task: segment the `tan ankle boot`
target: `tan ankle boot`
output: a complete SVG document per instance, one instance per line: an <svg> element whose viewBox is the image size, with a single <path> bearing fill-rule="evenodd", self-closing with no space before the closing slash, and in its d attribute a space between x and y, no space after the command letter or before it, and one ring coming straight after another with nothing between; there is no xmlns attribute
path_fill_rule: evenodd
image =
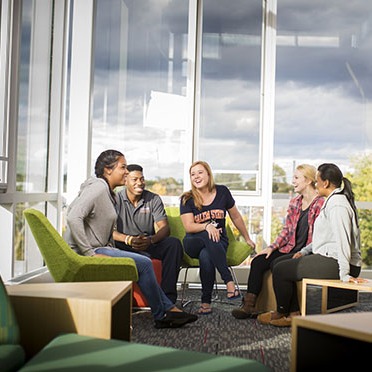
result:
<svg viewBox="0 0 372 372"><path fill-rule="evenodd" d="M255 318L257 317L258 313L255 309L256 300L258 296L252 293L246 293L243 299L241 306L232 310L232 314L235 318L240 319Z"/></svg>

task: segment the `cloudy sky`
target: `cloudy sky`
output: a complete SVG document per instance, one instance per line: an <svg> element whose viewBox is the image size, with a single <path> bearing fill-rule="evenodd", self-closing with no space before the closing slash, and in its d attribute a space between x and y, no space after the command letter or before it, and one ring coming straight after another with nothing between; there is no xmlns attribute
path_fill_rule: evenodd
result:
<svg viewBox="0 0 372 372"><path fill-rule="evenodd" d="M362 0L300 1L278 0L277 19L277 42L275 71L274 161L286 170L289 182L294 164L308 162L317 165L323 162L336 162L345 172L349 166L351 157L372 149L371 120L372 68L370 61L372 49L372 2ZM110 144L124 150L129 161L142 163L148 169L147 178L173 176L182 179L186 145L190 137L190 128L183 128L190 115L187 74L189 67L186 62L189 52L187 35L189 23L187 1L137 1L100 2L97 14L94 118L95 146L97 153ZM261 94L274 95L261 91L261 17L262 9L260 1L210 0L203 3L203 60L201 70L200 100L199 156L209 162L214 169L256 171L260 156L260 114ZM167 123L152 123L146 115L156 92L170 94L179 99L180 106L166 100L156 105L158 112L168 116ZM273 56L267 56L267 62L271 64Z"/></svg>

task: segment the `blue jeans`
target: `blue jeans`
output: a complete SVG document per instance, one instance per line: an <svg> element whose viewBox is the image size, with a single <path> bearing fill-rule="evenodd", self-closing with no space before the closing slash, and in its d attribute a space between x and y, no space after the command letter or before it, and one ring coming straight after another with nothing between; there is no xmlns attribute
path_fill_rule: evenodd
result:
<svg viewBox="0 0 372 372"><path fill-rule="evenodd" d="M156 278L151 260L151 259L143 255L137 253L125 251L111 247L101 247L95 249L95 253L102 254L113 257L121 257L132 258L135 262L137 269L139 278L137 282L142 292L146 298L151 309L152 314L155 320L161 319L165 314L165 312L171 309L174 305L168 298L158 284Z"/></svg>
<svg viewBox="0 0 372 372"><path fill-rule="evenodd" d="M225 284L228 282L233 280L232 276L227 264L226 254L228 246L228 239L222 234L219 242L215 242L209 238L207 230L197 233L187 233L183 240L183 243L185 251L190 257L199 259L200 269L200 278L202 286L202 295L201 299L202 303L211 303L213 288L215 280L216 268Z"/></svg>
<svg viewBox="0 0 372 372"><path fill-rule="evenodd" d="M183 254L183 248L179 239L169 236L157 243L149 246L146 251L141 252L142 255L147 255L151 258L162 260L162 270L161 287L172 303L176 303L177 299L177 282ZM115 241L115 246L120 249L131 252L133 252L133 248L121 242Z"/></svg>

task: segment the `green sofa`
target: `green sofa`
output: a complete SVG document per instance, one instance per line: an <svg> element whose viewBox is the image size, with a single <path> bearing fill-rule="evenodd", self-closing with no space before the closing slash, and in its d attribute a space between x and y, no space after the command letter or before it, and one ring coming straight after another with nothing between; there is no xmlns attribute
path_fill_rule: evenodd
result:
<svg viewBox="0 0 372 372"><path fill-rule="evenodd" d="M68 370L101 371L107 369L111 371L168 371L187 372L191 371L242 371L270 371L262 364L253 360L195 352L181 350L165 347L147 345L115 340L106 340L73 334L67 334L57 337L52 341L37 355L19 371L26 372L32 372Z"/></svg>
<svg viewBox="0 0 372 372"><path fill-rule="evenodd" d="M264 365L257 361L247 359L188 351L165 347L147 345L111 339L102 339L74 334L61 334L55 338L39 352L28 361L19 340L19 328L10 299L0 275L0 372L11 372L20 371L24 372L59 371L100 371L108 369L112 371L173 371L178 372L187 371L253 371L262 372L271 370Z"/></svg>

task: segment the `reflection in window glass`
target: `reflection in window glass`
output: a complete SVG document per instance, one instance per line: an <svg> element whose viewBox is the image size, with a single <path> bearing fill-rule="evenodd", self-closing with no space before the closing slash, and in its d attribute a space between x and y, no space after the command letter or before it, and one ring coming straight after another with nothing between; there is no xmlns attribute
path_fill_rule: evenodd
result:
<svg viewBox="0 0 372 372"><path fill-rule="evenodd" d="M372 2L361 0L352 2L345 0L298 2L290 0L279 0L278 4L277 33L276 97L275 128L274 162L291 173L296 163L309 162L317 166L323 162L335 162L345 171L349 169L351 156L361 155L371 149L372 131L370 120L372 89L372 66L370 62L372 49Z"/></svg>
<svg viewBox="0 0 372 372"><path fill-rule="evenodd" d="M7 187L7 172L8 158L6 157L1 157L0 155L0 192L5 191Z"/></svg>
<svg viewBox="0 0 372 372"><path fill-rule="evenodd" d="M100 152L108 148L114 148L124 152L128 162L142 164L147 180L156 180L155 188L160 194L179 195L182 191L182 184L184 161L184 139L188 117L186 110L186 89L187 79L186 72L188 33L188 1L180 0L167 1L129 0L97 0L95 39L93 125L92 161L94 161Z"/></svg>
<svg viewBox="0 0 372 372"><path fill-rule="evenodd" d="M41 267L43 264L43 260L39 253L39 249L33 236L27 224L23 214L24 209L33 208L40 210L40 211L45 214L46 204L45 202L37 203L32 203L26 202L24 203L18 203L16 206L15 226L14 249L14 277L21 275Z"/></svg>
<svg viewBox="0 0 372 372"><path fill-rule="evenodd" d="M5 120L6 116L5 111L5 95L3 91L6 87L2 85L0 87L0 98L1 96L0 105L0 185L5 182L3 170L1 169L5 166L1 163L3 162L2 156L3 157L7 156L7 121ZM2 65L2 60L0 57L0 71L4 71L6 67ZM4 53L5 54L2 50L4 47L0 41L0 55ZM1 7L0 10L0 28L1 30L2 16ZM0 82L3 83L2 75L0 78Z"/></svg>
<svg viewBox="0 0 372 372"><path fill-rule="evenodd" d="M326 2L319 0L308 2L295 2L291 0L280 0L278 3L277 34L276 97L274 162L290 174L297 164L308 162L316 166L324 162L335 162L345 173L350 172L354 180L360 180L354 183L356 201L371 200L368 189L356 186L369 183L362 174L370 174L372 147L371 105L372 93L372 67L371 63L372 43L372 2L361 0L351 2L347 0L331 0ZM367 207L359 212L362 243L362 256L365 264L370 266L372 261L370 254L372 247L369 237L372 221L370 212Z"/></svg>
<svg viewBox="0 0 372 372"><path fill-rule="evenodd" d="M27 0L22 2L21 30L19 72L19 99L17 137L16 172L16 191L21 193L41 193L53 191L47 189L47 166L48 152L50 83L51 43L51 3L46 4L36 1ZM16 204L14 220L14 275L16 276L42 266L42 259L34 239L29 239L22 211L31 204L22 202ZM45 214L45 203L41 202L40 207Z"/></svg>
<svg viewBox="0 0 372 372"><path fill-rule="evenodd" d="M208 162L216 174L228 172L236 174L227 185L233 190L258 190L256 174L259 169L260 121L261 34L262 22L262 3L257 1L233 1L227 0L221 1L205 0L203 4L203 27L201 83L200 124L198 158Z"/></svg>
<svg viewBox="0 0 372 372"><path fill-rule="evenodd" d="M18 124L17 155L17 191L30 192L46 192L46 184L48 136L49 92L50 58L50 34L45 31L51 16L48 12L49 7L38 7L38 12L33 8L37 5L32 1L23 1L22 14L20 56L20 68ZM38 17L38 22L34 21L33 16Z"/></svg>

